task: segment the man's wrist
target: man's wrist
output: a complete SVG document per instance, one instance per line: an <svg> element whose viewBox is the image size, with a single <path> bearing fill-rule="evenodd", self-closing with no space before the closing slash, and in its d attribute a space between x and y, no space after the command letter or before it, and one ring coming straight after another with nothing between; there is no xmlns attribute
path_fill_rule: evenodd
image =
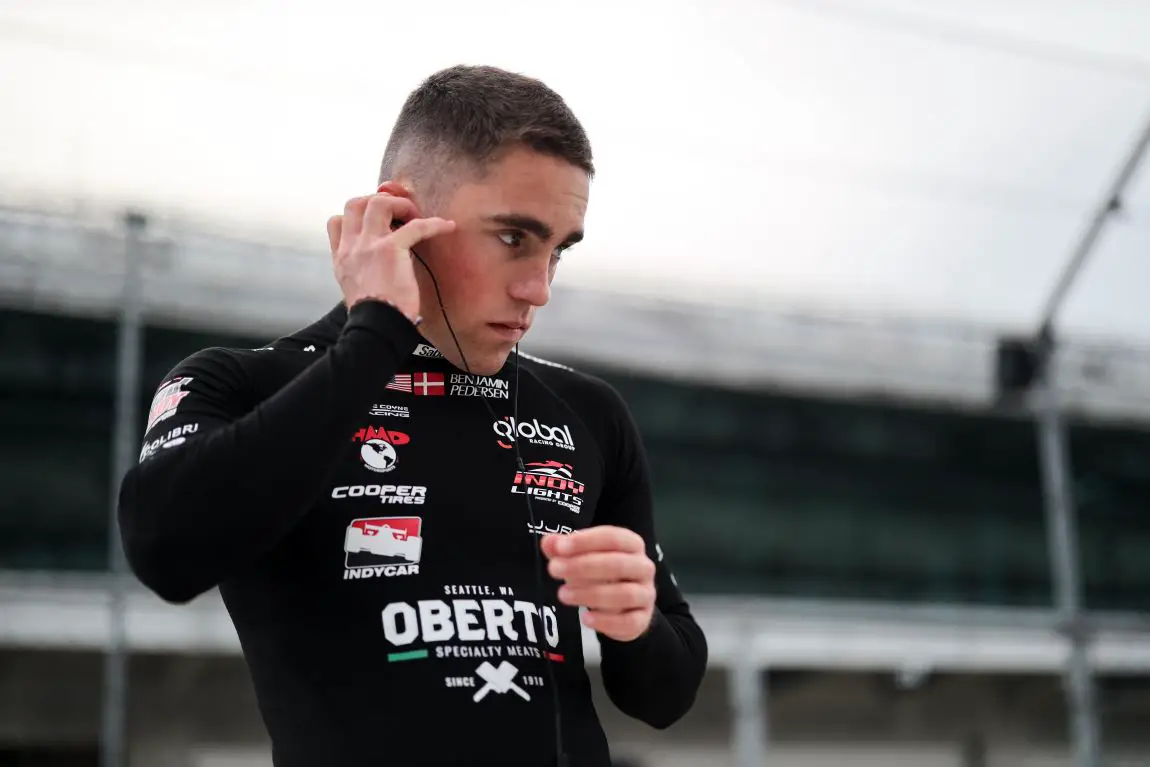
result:
<svg viewBox="0 0 1150 767"><path fill-rule="evenodd" d="M617 645L627 647L640 647L649 639L655 630L656 623L661 618L657 607L653 608L647 624L643 631L633 638L628 640L621 640L601 635L601 639L605 638L608 641Z"/></svg>
<svg viewBox="0 0 1150 767"><path fill-rule="evenodd" d="M380 296L365 296L352 303L348 308L349 312L355 307L365 303L375 303L384 305L389 307L400 313L411 322L413 326L417 327L422 323L423 319L421 315L416 311L410 309L406 309L391 299Z"/></svg>

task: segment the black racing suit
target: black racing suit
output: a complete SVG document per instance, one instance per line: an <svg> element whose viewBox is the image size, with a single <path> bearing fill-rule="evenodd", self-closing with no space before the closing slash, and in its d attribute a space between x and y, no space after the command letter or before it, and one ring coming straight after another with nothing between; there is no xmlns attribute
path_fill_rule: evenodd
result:
<svg viewBox="0 0 1150 767"><path fill-rule="evenodd" d="M278 767L407 767L426 764L549 765L556 762L553 680L559 697L564 748L570 765L608 767L607 741L592 704L578 611L557 602L555 581L537 568L539 535L607 524L631 528L643 537L657 567L657 610L648 634L627 644L600 637L602 675L611 700L625 713L660 729L674 723L690 709L705 669L708 646L656 544L648 466L636 427L616 390L597 378L514 352L496 376L467 375L443 358L396 309L370 300L348 311L341 304L319 321L260 350L206 348L178 364L159 387L151 408L140 461L125 477L119 495L119 516L127 559L142 582L166 601L183 604L217 585L238 633ZM517 387L519 420L515 427L525 471L518 470L510 438Z"/></svg>

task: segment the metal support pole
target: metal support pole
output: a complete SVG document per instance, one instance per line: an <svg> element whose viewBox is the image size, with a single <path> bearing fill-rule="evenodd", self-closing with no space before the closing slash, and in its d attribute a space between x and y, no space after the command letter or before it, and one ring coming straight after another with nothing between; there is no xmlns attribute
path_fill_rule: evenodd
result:
<svg viewBox="0 0 1150 767"><path fill-rule="evenodd" d="M1122 197L1150 146L1150 121L1147 120L1070 257L1042 310L1037 338L1038 368L1034 393L1037 397L1037 427L1052 573L1062 633L1067 637L1070 649L1063 675L1077 766L1097 767L1100 756L1100 742L1091 665L1088 657L1089 631L1082 614L1078 540L1066 433L1054 375L1055 337L1053 327L1057 314L1077 277L1086 263L1110 218L1122 209Z"/></svg>
<svg viewBox="0 0 1150 767"><path fill-rule="evenodd" d="M733 716L733 737L734 766L739 767L761 767L767 763L767 752L765 674L745 652L729 672L730 686L730 697Z"/></svg>
<svg viewBox="0 0 1150 767"><path fill-rule="evenodd" d="M144 253L143 234L147 221L143 215L129 213L124 217L125 233L125 253L123 291L119 318L114 433L108 525L109 581L109 642L105 655L101 729L102 743L101 767L125 767L125 708L127 673L125 638L125 590L128 571L120 537L117 513L119 487L125 474L134 463L139 436L137 432L137 410L139 405L142 349L141 295L141 272Z"/></svg>
<svg viewBox="0 0 1150 767"><path fill-rule="evenodd" d="M1077 245L1044 306L1039 326L1044 330L1051 326L1072 285L1086 262L1110 217L1122 209L1122 195L1139 167L1150 144L1150 120L1144 126L1129 154L1093 215L1090 223Z"/></svg>
<svg viewBox="0 0 1150 767"><path fill-rule="evenodd" d="M1060 627L1069 644L1069 656L1063 671L1063 682L1069 711L1071 735L1078 767L1098 767L1100 755L1099 732L1092 669L1088 655L1090 636L1082 611L1082 588L1075 506L1065 424L1058 399L1052 361L1054 339L1047 337L1047 347L1036 388L1038 415L1037 425L1050 557Z"/></svg>

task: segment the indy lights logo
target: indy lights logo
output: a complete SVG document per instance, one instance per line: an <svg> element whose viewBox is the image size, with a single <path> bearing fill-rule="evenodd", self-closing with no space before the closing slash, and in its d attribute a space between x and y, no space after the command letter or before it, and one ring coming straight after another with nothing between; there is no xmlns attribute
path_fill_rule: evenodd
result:
<svg viewBox="0 0 1150 767"><path fill-rule="evenodd" d="M529 495L536 499L555 503L575 513L580 512L586 485L573 478L572 465L555 461L526 463L526 471L516 473L510 493Z"/></svg>

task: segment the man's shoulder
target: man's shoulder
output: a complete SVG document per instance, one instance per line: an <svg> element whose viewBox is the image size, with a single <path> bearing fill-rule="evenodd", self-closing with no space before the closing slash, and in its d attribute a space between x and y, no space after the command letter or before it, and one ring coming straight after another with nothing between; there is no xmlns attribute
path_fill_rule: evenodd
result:
<svg viewBox="0 0 1150 767"><path fill-rule="evenodd" d="M169 369L163 379L162 386L176 379L197 377L215 382L230 390L258 382L261 388L284 384L317 359L316 349L291 348L274 345L250 348L223 346L203 347L186 356Z"/></svg>
<svg viewBox="0 0 1150 767"><path fill-rule="evenodd" d="M325 354L338 338L343 323L346 319L346 310L340 304L308 326L275 338L264 345L250 348L244 347L219 346L203 348L181 361L181 365L202 366L231 369L264 381L285 383Z"/></svg>
<svg viewBox="0 0 1150 767"><path fill-rule="evenodd" d="M600 376L574 367L568 364L553 361L531 354L520 352L519 357L524 370L528 371L547 387L574 407L589 406L596 409L607 408L614 414L626 409L622 396L613 384Z"/></svg>

